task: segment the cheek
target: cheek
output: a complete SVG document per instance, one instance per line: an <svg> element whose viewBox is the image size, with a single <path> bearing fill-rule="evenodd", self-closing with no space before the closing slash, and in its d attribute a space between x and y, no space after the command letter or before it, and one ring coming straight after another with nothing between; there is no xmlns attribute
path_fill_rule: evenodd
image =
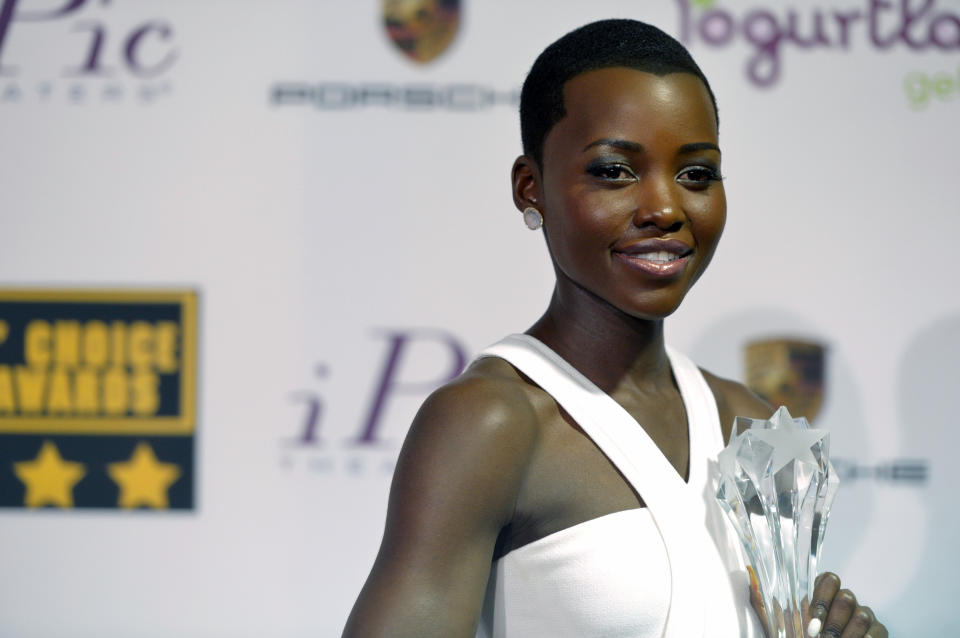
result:
<svg viewBox="0 0 960 638"><path fill-rule="evenodd" d="M619 230L618 202L602 193L586 193L572 191L564 194L557 206L551 207L550 211L555 220L553 240L571 248L578 247L603 247L615 243Z"/></svg>
<svg viewBox="0 0 960 638"><path fill-rule="evenodd" d="M718 189L717 193L699 200L688 208L692 232L699 248L712 250L716 245L722 233L726 219L726 201L723 191Z"/></svg>

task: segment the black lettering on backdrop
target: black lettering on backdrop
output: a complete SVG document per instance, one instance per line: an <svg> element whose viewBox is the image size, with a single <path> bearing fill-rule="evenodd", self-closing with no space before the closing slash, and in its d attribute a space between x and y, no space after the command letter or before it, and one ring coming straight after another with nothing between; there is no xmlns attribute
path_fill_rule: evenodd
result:
<svg viewBox="0 0 960 638"><path fill-rule="evenodd" d="M285 82L275 82L270 88L270 102L276 106L312 106L321 110L343 110L361 108L374 108L405 109L418 111L436 109L465 112L485 111L498 106L516 107L519 103L519 89L502 90L482 85L469 83L445 84L392 84L380 82L353 84L339 81L321 82Z"/></svg>

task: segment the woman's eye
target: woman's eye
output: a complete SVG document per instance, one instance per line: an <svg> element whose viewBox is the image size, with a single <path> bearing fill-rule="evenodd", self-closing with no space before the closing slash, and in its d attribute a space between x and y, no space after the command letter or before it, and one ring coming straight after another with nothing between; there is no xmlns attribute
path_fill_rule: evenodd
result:
<svg viewBox="0 0 960 638"><path fill-rule="evenodd" d="M721 176L717 170L709 167L701 166L698 166L685 169L677 175L677 181L685 185L694 186L705 187L714 182L722 180Z"/></svg>
<svg viewBox="0 0 960 638"><path fill-rule="evenodd" d="M609 181L632 181L637 178L636 174L624 164L603 164L601 165L594 165L588 166L587 171L590 174L601 179Z"/></svg>

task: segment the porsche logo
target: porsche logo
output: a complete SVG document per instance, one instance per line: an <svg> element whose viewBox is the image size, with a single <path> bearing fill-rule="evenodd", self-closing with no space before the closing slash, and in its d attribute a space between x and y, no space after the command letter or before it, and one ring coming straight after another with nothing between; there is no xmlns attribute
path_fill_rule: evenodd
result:
<svg viewBox="0 0 960 638"><path fill-rule="evenodd" d="M453 41L459 26L460 0L383 0L383 13L386 30L393 43L409 58L418 63L430 62L445 51Z"/></svg>
<svg viewBox="0 0 960 638"><path fill-rule="evenodd" d="M768 339L754 341L746 344L744 352L747 385L755 392L774 406L785 405L792 415L805 417L811 423L816 419L822 406L824 395L825 363L826 348L822 344L795 339Z"/></svg>

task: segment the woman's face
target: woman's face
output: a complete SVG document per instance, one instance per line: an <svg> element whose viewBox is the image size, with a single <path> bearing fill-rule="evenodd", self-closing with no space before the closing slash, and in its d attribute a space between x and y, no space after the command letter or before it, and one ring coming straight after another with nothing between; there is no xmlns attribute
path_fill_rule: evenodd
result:
<svg viewBox="0 0 960 638"><path fill-rule="evenodd" d="M720 156L716 118L708 92L698 77L683 72L659 76L621 66L588 72L572 78L563 88L567 114L551 129L544 141L540 205L547 239L561 285L574 284L589 291L631 316L650 319L661 318L673 312L709 263L724 226L726 210L725 194L720 177Z"/></svg>

